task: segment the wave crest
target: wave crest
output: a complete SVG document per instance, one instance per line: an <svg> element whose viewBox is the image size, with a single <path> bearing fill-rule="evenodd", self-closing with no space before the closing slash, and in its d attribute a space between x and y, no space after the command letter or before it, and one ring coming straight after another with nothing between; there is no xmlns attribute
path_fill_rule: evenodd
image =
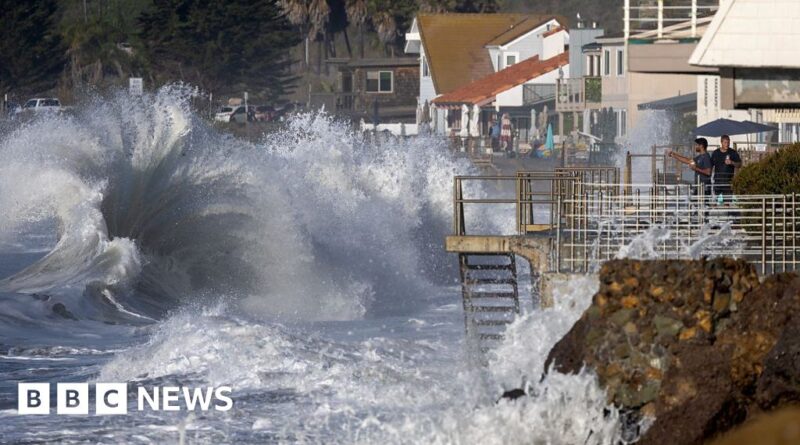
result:
<svg viewBox="0 0 800 445"><path fill-rule="evenodd" d="M15 236L27 220L58 220L59 241L48 255L18 274L0 282L1 290L27 292L75 291L82 285L113 293L124 306L159 316L181 301L231 296L249 312L317 319L347 319L366 315L409 311L425 298L430 283L452 278L449 259L442 253L441 240L449 229L451 176L471 171L467 161L453 159L440 139L426 138L367 143L345 125L322 113L299 114L289 119L283 128L254 145L217 132L189 110L191 90L170 87L137 99L121 93L107 101L96 100L70 116L45 116L7 135L0 145L0 154L11 162L0 171L0 207L11 209L0 218L0 236Z"/></svg>

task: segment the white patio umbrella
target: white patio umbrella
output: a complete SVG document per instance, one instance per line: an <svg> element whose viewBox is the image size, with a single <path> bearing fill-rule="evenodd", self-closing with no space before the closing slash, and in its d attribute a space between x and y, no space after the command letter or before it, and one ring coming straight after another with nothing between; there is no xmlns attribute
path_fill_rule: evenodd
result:
<svg viewBox="0 0 800 445"><path fill-rule="evenodd" d="M480 123L480 108L478 105L474 105L472 111L470 119L470 125L469 129L471 137L480 137L479 121Z"/></svg>
<svg viewBox="0 0 800 445"><path fill-rule="evenodd" d="M459 136L464 137L469 137L469 117L470 111L468 105L464 104L461 111L461 126Z"/></svg>

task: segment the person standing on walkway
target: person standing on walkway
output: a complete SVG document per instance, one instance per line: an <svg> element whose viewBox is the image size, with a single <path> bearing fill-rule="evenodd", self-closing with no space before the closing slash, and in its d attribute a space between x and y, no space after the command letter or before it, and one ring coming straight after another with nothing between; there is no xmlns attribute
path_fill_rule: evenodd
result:
<svg viewBox="0 0 800 445"><path fill-rule="evenodd" d="M742 163L740 156L736 150L730 147L730 137L724 134L721 138L721 146L711 154L711 158L713 170L713 174L714 190L721 202L728 196L732 195L732 190L731 185L735 172L736 168L741 167Z"/></svg>
<svg viewBox="0 0 800 445"><path fill-rule="evenodd" d="M490 124L490 129L491 145L493 152L499 151L500 143L501 124L493 118Z"/></svg>
<svg viewBox="0 0 800 445"><path fill-rule="evenodd" d="M510 117L508 113L504 113L502 116L501 131L500 141L505 151L510 154L512 150L511 141L512 131L512 127Z"/></svg>
<svg viewBox="0 0 800 445"><path fill-rule="evenodd" d="M694 141L694 148L696 156L692 159L682 156L669 150L667 152L667 156L689 166L689 168L695 172L695 178L694 182L695 190L695 194L700 195L701 191L706 196L711 196L711 183L712 163L711 156L707 153L708 141L704 138L699 138Z"/></svg>

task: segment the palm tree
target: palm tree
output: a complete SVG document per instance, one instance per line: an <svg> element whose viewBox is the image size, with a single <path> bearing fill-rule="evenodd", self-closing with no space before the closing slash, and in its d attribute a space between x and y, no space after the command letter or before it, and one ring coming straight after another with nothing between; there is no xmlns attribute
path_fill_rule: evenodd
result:
<svg viewBox="0 0 800 445"><path fill-rule="evenodd" d="M279 4L289 22L294 25L299 27L304 40L304 58L306 70L308 70L309 64L309 36L310 32L309 25L309 9L308 0L279 0Z"/></svg>
<svg viewBox="0 0 800 445"><path fill-rule="evenodd" d="M439 14L447 12L453 8L455 2L446 0L421 0L419 8L420 12L431 13Z"/></svg>
<svg viewBox="0 0 800 445"><path fill-rule="evenodd" d="M359 33L359 56L362 60L364 57L364 26L368 13L367 0L347 0L346 9L348 20L352 23L357 25Z"/></svg>
<svg viewBox="0 0 800 445"><path fill-rule="evenodd" d="M379 11L372 15L372 23L377 33L380 40L387 48L391 48L392 54L394 56L394 48L388 45L394 41L397 35L397 25L394 17L389 11Z"/></svg>
<svg viewBox="0 0 800 445"><path fill-rule="evenodd" d="M309 21L311 26L310 35L315 36L325 31L324 28L328 21L330 13L330 8L328 5L327 0L311 0L308 10Z"/></svg>
<svg viewBox="0 0 800 445"><path fill-rule="evenodd" d="M308 8L309 14L310 31L309 35L315 38L321 33L324 35L324 42L320 41L319 40L318 53L317 74L321 73L323 42L327 51L327 33L326 26L328 22L330 14L330 8L327 3L327 0L312 0Z"/></svg>

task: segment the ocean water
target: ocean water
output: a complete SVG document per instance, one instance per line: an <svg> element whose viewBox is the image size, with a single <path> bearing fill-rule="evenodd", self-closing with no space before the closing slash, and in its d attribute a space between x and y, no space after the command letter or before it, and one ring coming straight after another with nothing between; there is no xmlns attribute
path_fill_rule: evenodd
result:
<svg viewBox="0 0 800 445"><path fill-rule="evenodd" d="M593 374L541 376L547 352L587 307L598 283L591 277L573 279L556 288L556 307L544 310L531 307L509 329L506 339L482 365L466 352L456 258L443 252L443 237L450 231L453 175L475 173L467 161L452 157L442 142L433 138L368 143L322 112L292 116L281 131L252 144L217 132L191 112L189 89L171 87L134 99L123 94L87 103L70 115L44 116L0 136L0 443L456 443L619 444L619 413L607 404ZM231 386L234 406L230 411L136 411L132 392L127 416L20 416L16 411L18 382L128 382L130 386ZM469 209L476 230L500 232L513 230L514 213ZM531 396L512 401L498 400L503 391L524 387Z"/></svg>

